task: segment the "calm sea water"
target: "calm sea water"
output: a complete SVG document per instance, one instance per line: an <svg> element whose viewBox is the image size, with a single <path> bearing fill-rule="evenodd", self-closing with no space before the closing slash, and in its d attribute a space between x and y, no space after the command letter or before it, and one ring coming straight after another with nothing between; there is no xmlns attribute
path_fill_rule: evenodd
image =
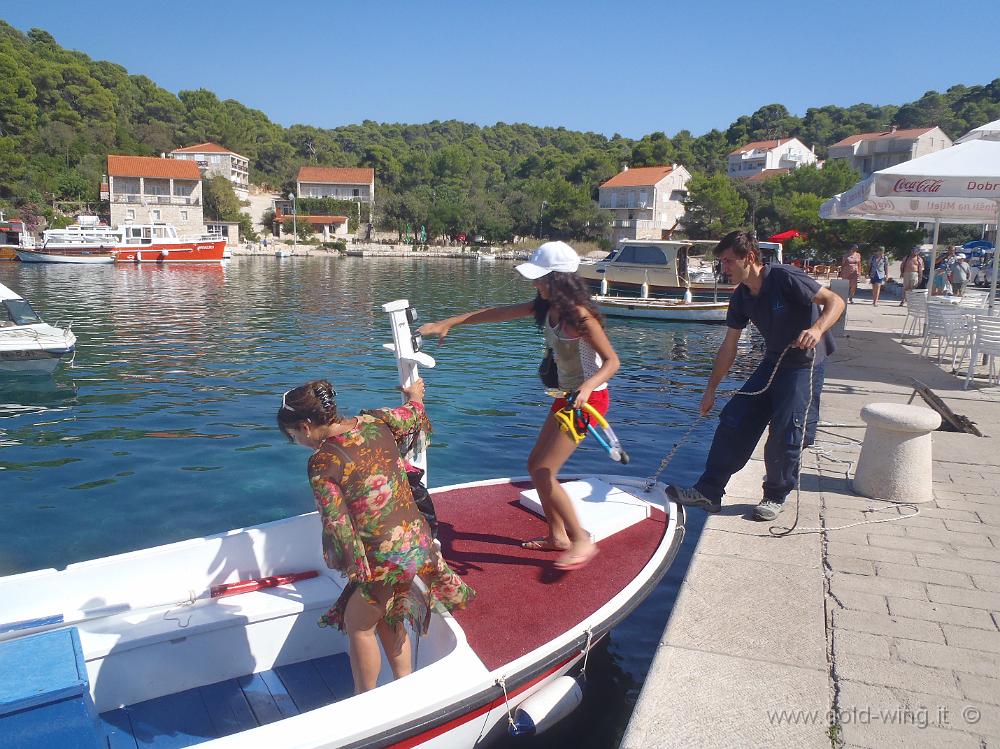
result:
<svg viewBox="0 0 1000 749"><path fill-rule="evenodd" d="M534 293L508 262L479 263L475 261L325 258L237 258L225 267L50 266L0 262L0 281L27 297L48 322L71 321L79 340L75 364L50 378L0 380L0 575L50 567L256 524L314 509L305 477L306 451L288 445L274 425L282 391L313 378L330 378L346 411L397 403L395 361L380 345L391 340L381 303L407 297L427 321L479 306L525 301ZM455 329L443 346L425 345L439 365L425 372L428 410L436 429L430 455L431 486L521 473L548 404L534 373L543 352L541 336L530 321ZM701 391L723 332L722 327L611 320L606 327L624 365L613 383L611 421L633 459L627 468L616 465L588 440L565 469L648 476L695 416ZM654 594L614 631L609 644L590 657L587 703L569 723L533 742L535 747L565 742L587 747L617 746L685 571L703 516L692 512L684 554ZM693 482L700 469L713 425L706 421L679 452L665 478Z"/></svg>

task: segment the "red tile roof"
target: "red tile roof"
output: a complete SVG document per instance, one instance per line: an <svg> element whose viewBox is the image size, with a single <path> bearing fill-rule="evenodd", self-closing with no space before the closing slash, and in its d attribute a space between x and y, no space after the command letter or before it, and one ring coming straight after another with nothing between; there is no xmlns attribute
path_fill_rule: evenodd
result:
<svg viewBox="0 0 1000 749"><path fill-rule="evenodd" d="M201 144L175 149L170 152L171 154L176 153L223 153L236 155L242 158L247 158L242 155L211 142L207 142Z"/></svg>
<svg viewBox="0 0 1000 749"><path fill-rule="evenodd" d="M853 145L859 142L866 141L877 140L883 138L915 138L928 132L935 127L928 127L926 128L902 129L856 134L843 139L831 145L830 148L841 146Z"/></svg>
<svg viewBox="0 0 1000 749"><path fill-rule="evenodd" d="M784 142L788 142L791 138L761 141L753 141L737 148L731 151L729 155L734 155L754 150L761 150L768 151L780 145Z"/></svg>
<svg viewBox="0 0 1000 749"><path fill-rule="evenodd" d="M790 172L791 170L787 168L774 168L772 169L765 169L758 173L747 178L744 182L751 183L759 183L767 180Z"/></svg>
<svg viewBox="0 0 1000 749"><path fill-rule="evenodd" d="M374 168L347 168L302 166L298 172L297 182L332 184L347 184L368 185L374 181Z"/></svg>
<svg viewBox="0 0 1000 749"><path fill-rule="evenodd" d="M659 166L641 167L628 169L620 173L603 183L599 187L624 187L653 186L673 171L673 165L663 165Z"/></svg>
<svg viewBox="0 0 1000 749"><path fill-rule="evenodd" d="M200 180L201 176L197 166L193 161L136 156L114 155L108 155L108 174L112 177L136 177L169 178L192 180Z"/></svg>

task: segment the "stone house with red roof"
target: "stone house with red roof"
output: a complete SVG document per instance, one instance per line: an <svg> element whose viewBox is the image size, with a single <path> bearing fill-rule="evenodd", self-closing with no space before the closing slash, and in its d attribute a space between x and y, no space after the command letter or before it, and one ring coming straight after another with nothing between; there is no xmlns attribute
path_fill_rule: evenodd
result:
<svg viewBox="0 0 1000 749"><path fill-rule="evenodd" d="M729 152L727 162L727 175L732 178L747 179L767 170L786 169L794 169L804 165L816 163L815 153L797 138L783 138L770 140L750 142Z"/></svg>
<svg viewBox="0 0 1000 749"><path fill-rule="evenodd" d="M301 166L296 179L296 198L324 198L370 204L370 216L374 216L374 200L375 174L373 168L359 167L335 167ZM310 223L317 233L321 233L325 242L332 237L344 237L348 235L349 216L333 216L296 214L297 221ZM276 227L280 235L282 221L293 215L293 202L283 198L274 201ZM353 218L361 219L360 205Z"/></svg>
<svg viewBox="0 0 1000 749"><path fill-rule="evenodd" d="M951 146L952 140L937 126L932 127L908 129L898 129L894 125L887 131L855 134L831 145L828 150L828 159L847 159L853 168L865 179L874 172Z"/></svg>
<svg viewBox="0 0 1000 749"><path fill-rule="evenodd" d="M686 186L691 177L687 169L679 164L627 168L599 186L599 208L610 213L609 237L614 245L625 239L664 239L672 229L676 228L684 213L683 199L687 196Z"/></svg>
<svg viewBox="0 0 1000 749"><path fill-rule="evenodd" d="M169 152L168 158L194 161L204 177L222 176L231 181L238 199L245 202L249 197L249 159L210 141L201 144L175 149Z"/></svg>
<svg viewBox="0 0 1000 749"><path fill-rule="evenodd" d="M202 186L200 170L193 161L125 155L108 155L107 160L107 198L110 203L111 225L169 223L175 226L180 234L201 234L205 232L202 202Z"/></svg>

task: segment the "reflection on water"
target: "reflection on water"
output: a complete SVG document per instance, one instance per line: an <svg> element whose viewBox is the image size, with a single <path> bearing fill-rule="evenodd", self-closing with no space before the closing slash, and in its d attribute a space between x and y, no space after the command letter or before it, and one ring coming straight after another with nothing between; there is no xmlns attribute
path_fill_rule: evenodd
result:
<svg viewBox="0 0 1000 749"><path fill-rule="evenodd" d="M74 367L31 383L0 380L0 575L47 567L251 525L311 510L314 504L304 476L306 452L289 446L274 425L281 392L312 378L333 380L345 412L397 402L395 361L380 346L391 338L381 303L407 297L427 321L482 305L525 301L534 293L506 261L307 258L277 260L262 257L237 259L225 267L0 264L0 281L25 295L47 320L71 320L79 342ZM428 383L427 404L435 429L430 455L431 486L488 477L524 474L526 460L549 402L534 374L543 351L542 337L530 321L452 330L444 346L426 345L439 367L424 373ZM647 476L693 419L724 328L609 319L608 333L624 364L613 382L611 420L633 460L626 468L610 462L600 448L586 442L569 463L567 471L612 471ZM681 564L634 615L616 629L608 649L592 659L591 676L617 696L612 711L575 719L575 744L597 747L623 726L684 570ZM692 482L701 466L713 425L707 419L679 452L665 477ZM611 720L601 733L587 720Z"/></svg>

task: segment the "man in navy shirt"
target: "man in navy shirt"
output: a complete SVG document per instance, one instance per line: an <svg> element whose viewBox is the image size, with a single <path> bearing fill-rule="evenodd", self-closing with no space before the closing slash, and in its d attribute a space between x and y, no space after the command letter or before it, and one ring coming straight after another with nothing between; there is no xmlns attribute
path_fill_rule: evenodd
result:
<svg viewBox="0 0 1000 749"><path fill-rule="evenodd" d="M726 486L731 476L746 465L766 426L770 431L765 447L766 478L763 485L763 500L754 510L756 520L775 520L798 479L803 425L807 431L807 445L813 441L819 409L819 399L824 379L825 360L835 349L829 330L846 308L842 299L792 265L763 264L757 242L749 232L734 231L724 237L714 250L725 274L737 285L730 299L726 336L717 354L699 410L704 417L713 409L717 389L734 362L742 330L752 321L765 339L767 350L763 361L740 390L748 393L763 389L781 357L775 379L762 395L734 395L722 410L704 472L692 489L668 485L667 496L683 505L719 513ZM812 398L810 402L810 368L812 364Z"/></svg>

